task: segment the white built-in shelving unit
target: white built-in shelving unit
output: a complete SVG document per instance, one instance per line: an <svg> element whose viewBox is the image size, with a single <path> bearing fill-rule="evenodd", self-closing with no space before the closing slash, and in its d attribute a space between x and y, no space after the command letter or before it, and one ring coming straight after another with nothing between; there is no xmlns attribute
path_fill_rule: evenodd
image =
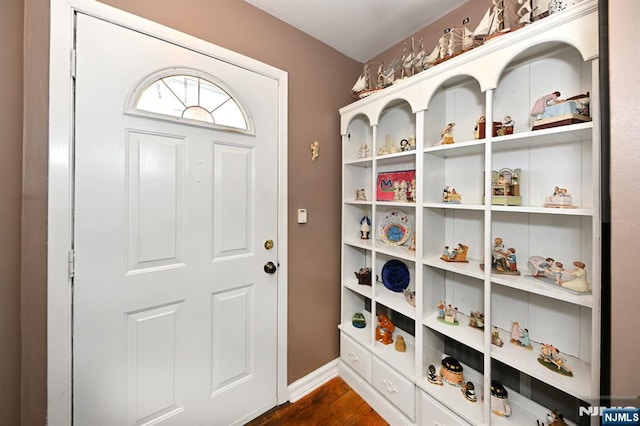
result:
<svg viewBox="0 0 640 426"><path fill-rule="evenodd" d="M532 425L553 408L564 408L566 417L577 416L577 406L597 402L600 384L600 177L598 25L597 1L587 1L494 40L339 110L343 145L342 240L341 375L392 424L467 424ZM534 131L530 108L540 96L560 90L562 98L590 92L592 121ZM569 265L575 260L584 261L592 291L588 294L572 293L528 276L527 259L533 255L550 256ZM376 183L379 172L416 170L417 194L415 202L376 201ZM425 380L430 363L438 369L444 356L454 356L463 364L465 379L474 382L479 402L467 402L458 386L436 386ZM503 168L520 169L520 206L493 205L483 196L491 191L490 171ZM396 208L407 214L416 237L416 248L390 246L382 242L377 232L381 219ZM407 304L402 293L392 292L377 280L385 263L396 258L407 265L410 275L409 289L416 292L416 307ZM481 269L482 259L490 259L493 238L501 237L507 246L516 248L521 276L491 274L490 268ZM393 336L403 335L408 349L403 353L375 341L376 314L385 313L399 326ZM556 345L574 372L571 378L543 367L537 360L541 342ZM516 121L514 134L494 137L488 127L485 139L474 139L474 129L479 116L499 122L508 114ZM498 380L508 388L513 415L501 418L491 412L489 395L491 380ZM556 185L570 190L576 209L555 209L542 206ZM400 140L416 135L416 150L385 155L376 155L389 134L398 146ZM468 263L448 263L439 259L445 245L454 246L460 242L469 246ZM533 351L508 343L512 320L529 330ZM436 304L441 300L458 307L460 325L452 326L438 321ZM446 184L462 195L462 204L445 204L440 201ZM359 285L354 272L365 266L373 269L373 286ZM467 326L471 311L483 311L487 326L483 331ZM439 145L441 130L448 122L455 122L453 145ZM371 219L371 239L360 239L360 220L366 210ZM362 330L354 327L351 321L355 312L363 312L368 326ZM491 327L498 327L505 346L491 345ZM359 147L365 142L370 149L370 156L360 159ZM365 189L367 201L355 201L355 190Z"/></svg>

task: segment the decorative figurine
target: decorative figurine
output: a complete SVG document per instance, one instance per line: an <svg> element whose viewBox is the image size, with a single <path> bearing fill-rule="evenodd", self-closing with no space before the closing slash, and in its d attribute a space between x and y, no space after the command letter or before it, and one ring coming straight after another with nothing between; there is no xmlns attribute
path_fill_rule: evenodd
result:
<svg viewBox="0 0 640 426"><path fill-rule="evenodd" d="M319 154L319 143L318 141L314 141L314 142L310 144L310 148L312 152L312 156L311 159L313 162L318 158Z"/></svg>
<svg viewBox="0 0 640 426"><path fill-rule="evenodd" d="M435 366L432 364L428 366L427 381L430 383L437 385L442 385L443 383L441 376L436 373L436 371Z"/></svg>
<svg viewBox="0 0 640 426"><path fill-rule="evenodd" d="M390 135L386 135L385 139L385 143L378 151L378 155L385 155L400 152L399 148L395 145L391 136Z"/></svg>
<svg viewBox="0 0 640 426"><path fill-rule="evenodd" d="M453 144L454 142L454 137L452 132L454 125L455 127L455 122L450 122L452 123L448 123L441 133L441 137L440 145Z"/></svg>
<svg viewBox="0 0 640 426"><path fill-rule="evenodd" d="M455 262L468 263L467 256L468 246L461 243L459 243L453 250L449 250L449 246L445 246L441 259L447 262Z"/></svg>
<svg viewBox="0 0 640 426"><path fill-rule="evenodd" d="M416 180L412 178L408 191L407 197L407 201L414 202L416 201Z"/></svg>
<svg viewBox="0 0 640 426"><path fill-rule="evenodd" d="M356 201L367 201L365 189L363 187L362 189L356 190Z"/></svg>
<svg viewBox="0 0 640 426"><path fill-rule="evenodd" d="M452 385L458 386L462 386L464 382L463 368L457 359L450 357L446 357L442 360L441 365L440 374L444 381Z"/></svg>
<svg viewBox="0 0 640 426"><path fill-rule="evenodd" d="M555 408L553 411L547 414L547 423L537 420L537 426L567 426L567 424L564 420L564 416Z"/></svg>
<svg viewBox="0 0 640 426"><path fill-rule="evenodd" d="M529 267L532 273L532 277L537 278L545 282L559 286L562 289L577 294L584 294L590 292L589 284L587 281L587 275L585 269L586 265L580 261L573 261L575 269L565 270L562 263L557 261L550 257L545 258L541 256L531 256L529 259Z"/></svg>
<svg viewBox="0 0 640 426"><path fill-rule="evenodd" d="M473 311L470 313L469 322L469 326L483 330L484 328L484 314L478 311Z"/></svg>
<svg viewBox="0 0 640 426"><path fill-rule="evenodd" d="M510 342L520 347L527 349L532 350L533 348L530 342L529 333L527 328L521 329L518 322L514 321L512 324Z"/></svg>
<svg viewBox="0 0 640 426"><path fill-rule="evenodd" d="M438 321L451 325L460 325L457 319L458 309L457 307L453 307L449 304L445 306L443 302L439 301L437 307L439 312L438 317Z"/></svg>
<svg viewBox="0 0 640 426"><path fill-rule="evenodd" d="M475 388L472 382L468 381L463 385L461 390L465 398L466 399L471 402L476 402L477 398L475 392Z"/></svg>
<svg viewBox="0 0 640 426"><path fill-rule="evenodd" d="M370 150L366 142L363 142L360 146L359 148L358 155L360 159L363 159L369 157Z"/></svg>
<svg viewBox="0 0 640 426"><path fill-rule="evenodd" d="M491 338L492 344L498 346L498 347L502 347L504 343L501 338L500 335L499 330L498 328L494 326L492 332Z"/></svg>
<svg viewBox="0 0 640 426"><path fill-rule="evenodd" d="M496 237L492 246L492 266L491 271L496 274L521 275L517 268L516 252L515 248L505 248L502 238ZM480 265L481 270L484 270L484 265L482 262Z"/></svg>
<svg viewBox="0 0 640 426"><path fill-rule="evenodd" d="M483 114L478 120L474 129L474 139L484 139L486 136L486 118ZM498 136L498 130L502 128L502 123L500 122L492 121L492 136Z"/></svg>
<svg viewBox="0 0 640 426"><path fill-rule="evenodd" d="M539 363L540 363L551 370L559 373L566 376L572 377L573 374L570 368L566 363L565 359L559 355L559 350L552 345L543 343L540 348L540 353L537 359Z"/></svg>
<svg viewBox="0 0 640 426"><path fill-rule="evenodd" d="M506 115L502 124L501 122L501 126L497 131L497 135L500 136L508 135L513 134L514 130L515 121L511 118L513 117Z"/></svg>
<svg viewBox="0 0 640 426"><path fill-rule="evenodd" d="M566 188L562 188L555 186L553 195L547 197L545 202L544 207L555 208L575 208L578 206L574 206L572 196L568 193Z"/></svg>
<svg viewBox="0 0 640 426"><path fill-rule="evenodd" d="M415 307L415 291L412 291L407 288L406 287L403 291L403 293L405 297L405 299L410 305Z"/></svg>
<svg viewBox="0 0 640 426"><path fill-rule="evenodd" d="M536 130L554 127L591 121L589 108L590 100L589 93L576 95L563 100L559 98L561 93L557 91L541 97L537 100L532 108L530 115L536 118L534 125L531 130Z"/></svg>
<svg viewBox="0 0 640 426"><path fill-rule="evenodd" d="M456 204L460 204L461 202L461 195L457 192L455 188L450 188L449 186L445 186L443 190L443 194L442 201L443 203Z"/></svg>
<svg viewBox="0 0 640 426"><path fill-rule="evenodd" d="M415 251L416 249L416 237L414 232L410 240L410 244L408 249L412 251Z"/></svg>
<svg viewBox="0 0 640 426"><path fill-rule="evenodd" d="M402 353L406 352L406 344L404 339L402 335L398 335L396 339L395 346L395 350Z"/></svg>
<svg viewBox="0 0 640 426"><path fill-rule="evenodd" d="M409 190L409 183L405 180L401 180L399 181L397 180L393 182L394 201L407 202L407 193Z"/></svg>
<svg viewBox="0 0 640 426"><path fill-rule="evenodd" d="M408 139L402 139L400 142L400 151L404 152L409 151L412 149Z"/></svg>
<svg viewBox="0 0 640 426"><path fill-rule="evenodd" d="M361 329L366 327L366 320L362 312L355 312L352 318L352 325L357 328Z"/></svg>
<svg viewBox="0 0 640 426"><path fill-rule="evenodd" d="M502 417L507 417L511 415L511 409L510 404L508 398L508 392L500 382L493 380L491 382L491 411L495 414Z"/></svg>
<svg viewBox="0 0 640 426"><path fill-rule="evenodd" d="M520 195L519 178L521 173L521 169L514 169L504 168L497 171L492 171L492 186L491 203L494 205L521 205L522 200Z"/></svg>
<svg viewBox="0 0 640 426"><path fill-rule="evenodd" d="M410 149L411 150L415 150L416 148L416 139L415 135L410 135L408 138Z"/></svg>
<svg viewBox="0 0 640 426"><path fill-rule="evenodd" d="M372 284L372 278L371 269L367 267L362 267L358 272L354 272L358 280L358 284L363 285L367 285L371 286Z"/></svg>
<svg viewBox="0 0 640 426"><path fill-rule="evenodd" d="M365 211L362 218L361 219L360 223L361 227L360 229L361 235L360 239L369 239L369 236L371 228L371 221L369 217L368 212Z"/></svg>
<svg viewBox="0 0 640 426"><path fill-rule="evenodd" d="M387 316L383 314L379 314L377 317L377 325L375 333L375 337L376 341L380 342L385 345L393 343L393 339L392 334L395 329L394 325Z"/></svg>

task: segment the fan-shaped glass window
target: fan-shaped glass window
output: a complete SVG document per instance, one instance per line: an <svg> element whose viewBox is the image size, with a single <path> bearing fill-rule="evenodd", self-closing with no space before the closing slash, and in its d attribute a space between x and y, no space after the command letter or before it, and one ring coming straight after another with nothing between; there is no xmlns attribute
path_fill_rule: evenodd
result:
<svg viewBox="0 0 640 426"><path fill-rule="evenodd" d="M135 109L149 112L187 119L244 130L248 130L247 120L241 108L228 92L219 86L199 76L182 74L161 77L151 82L139 95L134 105Z"/></svg>

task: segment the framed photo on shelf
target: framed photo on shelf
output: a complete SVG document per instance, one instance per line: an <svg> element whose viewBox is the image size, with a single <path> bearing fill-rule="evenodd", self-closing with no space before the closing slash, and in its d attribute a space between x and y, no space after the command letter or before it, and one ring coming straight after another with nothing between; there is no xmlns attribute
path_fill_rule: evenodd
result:
<svg viewBox="0 0 640 426"><path fill-rule="evenodd" d="M415 180L416 170L402 170L404 171L382 172L378 173L376 189L376 201L407 201L408 198L406 194L411 191L411 185Z"/></svg>

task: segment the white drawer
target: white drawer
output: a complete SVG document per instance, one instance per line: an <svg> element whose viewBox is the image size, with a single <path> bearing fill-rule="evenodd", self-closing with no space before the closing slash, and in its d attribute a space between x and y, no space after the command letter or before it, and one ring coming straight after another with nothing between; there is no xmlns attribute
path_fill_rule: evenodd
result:
<svg viewBox="0 0 640 426"><path fill-rule="evenodd" d="M373 376L372 383L374 388L400 409L403 413L413 421L415 421L415 387L414 383L410 381L390 367L386 364L374 357L373 362Z"/></svg>
<svg viewBox="0 0 640 426"><path fill-rule="evenodd" d="M420 394L420 426L468 426L468 424L462 419L429 396L425 393L421 391Z"/></svg>
<svg viewBox="0 0 640 426"><path fill-rule="evenodd" d="M371 361L372 357L370 353L357 343L343 333L341 333L340 354L342 361L354 370L368 382L371 383Z"/></svg>

